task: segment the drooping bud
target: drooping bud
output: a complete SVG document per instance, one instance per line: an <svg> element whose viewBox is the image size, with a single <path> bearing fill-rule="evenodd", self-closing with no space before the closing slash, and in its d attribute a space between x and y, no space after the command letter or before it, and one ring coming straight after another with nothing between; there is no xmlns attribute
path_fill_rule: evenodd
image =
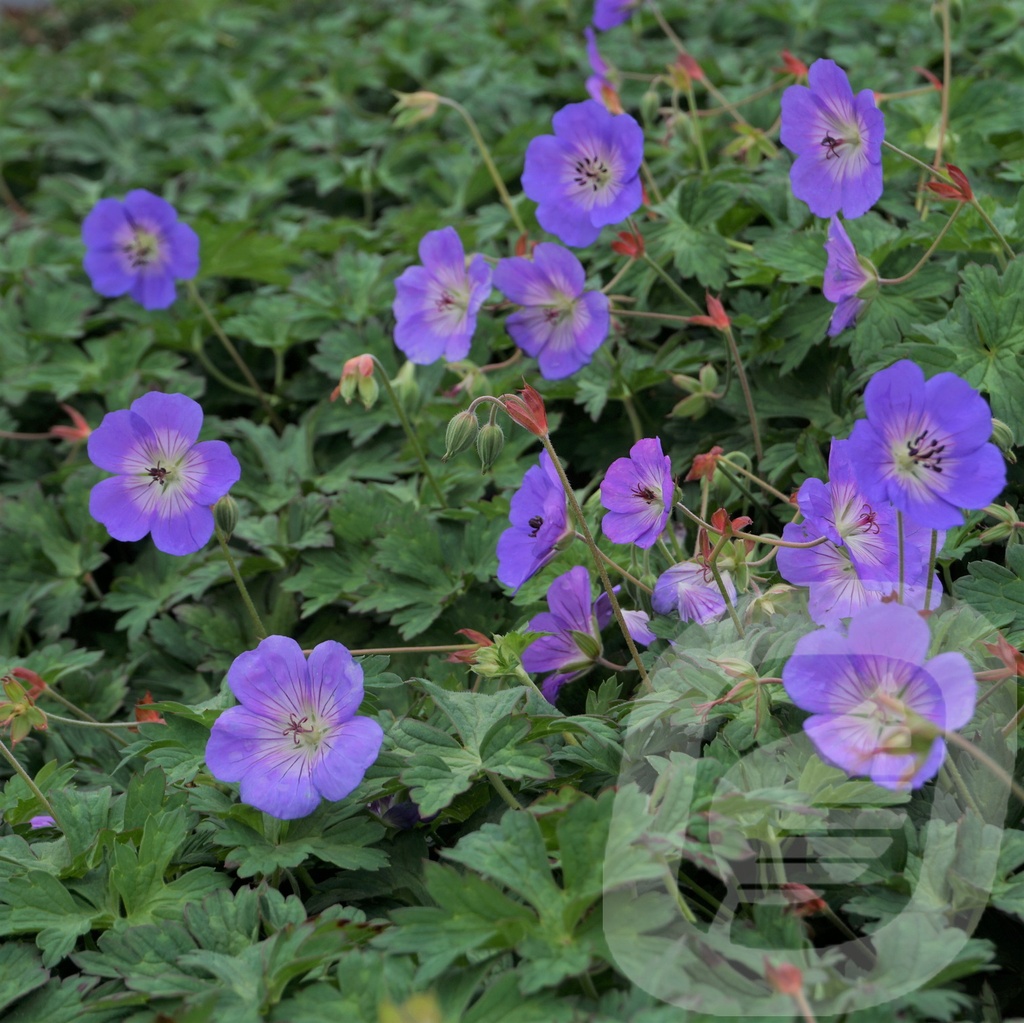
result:
<svg viewBox="0 0 1024 1023"><path fill-rule="evenodd" d="M797 882L784 882L779 887L790 906L790 910L796 917L805 917L818 914L824 911L827 905L824 899L808 886Z"/></svg>
<svg viewBox="0 0 1024 1023"><path fill-rule="evenodd" d="M468 409L459 413L449 421L446 433L446 449L441 461L446 462L452 457L470 447L477 437L479 426L476 414Z"/></svg>
<svg viewBox="0 0 1024 1023"><path fill-rule="evenodd" d="M62 402L61 407L73 422L74 426L57 425L50 427L48 432L52 436L72 442L84 441L90 436L92 429L82 415L74 408Z"/></svg>
<svg viewBox="0 0 1024 1023"><path fill-rule="evenodd" d="M1024 529L1024 523L1016 510L1008 503L1001 506L995 504L987 506L984 510L986 514L996 519L998 524L987 528L980 534L978 539L983 543L991 543L1008 539L1017 531Z"/></svg>
<svg viewBox="0 0 1024 1023"><path fill-rule="evenodd" d="M395 115L394 122L395 127L403 128L408 127L429 119L434 116L438 108L440 97L435 93L428 91L419 91L411 93L404 93L393 89L393 94L397 97L398 101L390 112Z"/></svg>
<svg viewBox="0 0 1024 1023"><path fill-rule="evenodd" d="M764 964L764 972L765 978L774 990L781 994L793 997L803 994L803 978L802 973L796 965L789 963L783 963L777 966L772 965L766 957Z"/></svg>
<svg viewBox="0 0 1024 1023"><path fill-rule="evenodd" d="M476 630L469 628L456 630L457 635L463 636L468 641L477 645L471 648L450 653L446 660L452 663L474 664L480 650L484 647L494 646L493 640Z"/></svg>
<svg viewBox="0 0 1024 1023"><path fill-rule="evenodd" d="M700 315L688 317L687 321L693 324L707 326L724 332L729 329L731 321L725 312L724 307L719 299L706 292L707 316Z"/></svg>
<svg viewBox="0 0 1024 1023"><path fill-rule="evenodd" d="M943 88L942 82L932 71L920 66L915 66L913 69L926 78L936 91L942 92Z"/></svg>
<svg viewBox="0 0 1024 1023"><path fill-rule="evenodd" d="M703 478L710 481L713 477L716 470L719 458L723 455L724 449L716 445L709 452L695 456L691 469L683 481L687 482Z"/></svg>
<svg viewBox="0 0 1024 1023"><path fill-rule="evenodd" d="M946 163L946 169L953 183L939 182L930 182L925 186L931 191L942 198L951 199L961 202L970 202L973 198L973 190L965 174L958 167Z"/></svg>
<svg viewBox="0 0 1024 1023"><path fill-rule="evenodd" d="M230 538L237 526L239 514L237 502L228 494L221 497L214 505L214 516L216 525L225 535L225 539Z"/></svg>
<svg viewBox="0 0 1024 1023"><path fill-rule="evenodd" d="M781 55L784 67L772 69L780 72L794 75L798 78L805 78L808 73L808 67L805 62L796 57L789 50L782 50Z"/></svg>
<svg viewBox="0 0 1024 1023"><path fill-rule="evenodd" d="M420 390L415 378L416 368L414 363L406 361L399 370L394 379L390 381L392 389L404 409L411 410L418 401Z"/></svg>
<svg viewBox="0 0 1024 1023"><path fill-rule="evenodd" d="M151 693L147 690L143 697L137 701L135 708L135 717L137 722L144 723L155 723L166 724L165 720L158 711L148 708L154 701Z"/></svg>
<svg viewBox="0 0 1024 1023"><path fill-rule="evenodd" d="M993 418L993 425L992 440L1000 450L1006 460L1015 465L1017 460L1014 450L1015 444L1014 433L1010 426L1001 420Z"/></svg>
<svg viewBox="0 0 1024 1023"><path fill-rule="evenodd" d="M503 431L497 423L488 422L480 429L476 436L477 451L481 462L481 473L488 473L499 456L504 446L505 439Z"/></svg>
<svg viewBox="0 0 1024 1023"><path fill-rule="evenodd" d="M618 254L626 256L633 259L642 258L645 252L645 245L643 237L637 232L620 232L616 241L611 243L612 250Z"/></svg>
<svg viewBox="0 0 1024 1023"><path fill-rule="evenodd" d="M374 362L372 357L366 353L349 359L345 362L339 382L330 395L330 400L335 401L339 396L349 405L358 392L364 403L363 390L364 381L373 380L374 374ZM376 400L376 385L374 380L374 400Z"/></svg>
<svg viewBox="0 0 1024 1023"><path fill-rule="evenodd" d="M509 417L515 422L537 436L542 437L547 436L548 431L545 406L539 393L529 385L525 385L518 395L506 394L501 396L504 408Z"/></svg>

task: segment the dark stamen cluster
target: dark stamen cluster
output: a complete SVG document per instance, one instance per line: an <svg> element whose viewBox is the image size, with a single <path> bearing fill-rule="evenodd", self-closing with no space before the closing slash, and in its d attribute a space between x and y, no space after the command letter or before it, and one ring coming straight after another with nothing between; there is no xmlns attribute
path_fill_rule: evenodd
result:
<svg viewBox="0 0 1024 1023"><path fill-rule="evenodd" d="M876 534L880 532L880 527L877 521L877 513L866 502L862 507L856 523L856 528L861 531Z"/></svg>
<svg viewBox="0 0 1024 1023"><path fill-rule="evenodd" d="M939 444L936 438L929 439L930 430L926 429L907 442L907 449L910 456L918 465L938 473L942 473L943 453L945 449L945 444Z"/></svg>
<svg viewBox="0 0 1024 1023"><path fill-rule="evenodd" d="M654 502L657 496L649 486L637 483L632 489L632 493L643 500L648 504Z"/></svg>
<svg viewBox="0 0 1024 1023"><path fill-rule="evenodd" d="M576 174L573 179L574 183L582 188L589 185L595 193L600 186L606 183L610 172L608 165L598 156L580 158L575 164Z"/></svg>
<svg viewBox="0 0 1024 1023"><path fill-rule="evenodd" d="M530 518L528 522L532 530L528 535L529 537L534 538L537 536L539 530L543 525L544 521L543 517L538 515Z"/></svg>
<svg viewBox="0 0 1024 1023"><path fill-rule="evenodd" d="M828 149L825 159L828 160L834 157L838 158L840 155L837 151L838 147L844 144L845 140L841 138L835 138L830 135L827 131L820 144Z"/></svg>

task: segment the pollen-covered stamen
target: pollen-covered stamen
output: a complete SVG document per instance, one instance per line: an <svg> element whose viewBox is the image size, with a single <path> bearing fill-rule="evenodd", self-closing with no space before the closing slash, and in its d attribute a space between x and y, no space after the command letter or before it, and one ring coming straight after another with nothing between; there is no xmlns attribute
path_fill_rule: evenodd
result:
<svg viewBox="0 0 1024 1023"><path fill-rule="evenodd" d="M589 187L595 192L607 185L611 176L611 170L605 161L597 155L578 158L574 165L575 172L572 181L581 188Z"/></svg>
<svg viewBox="0 0 1024 1023"><path fill-rule="evenodd" d="M911 462L924 468L939 473L943 472L942 464L946 447L945 443L939 443L938 438L932 436L932 431L926 428L914 437L908 439L906 446L907 454Z"/></svg>

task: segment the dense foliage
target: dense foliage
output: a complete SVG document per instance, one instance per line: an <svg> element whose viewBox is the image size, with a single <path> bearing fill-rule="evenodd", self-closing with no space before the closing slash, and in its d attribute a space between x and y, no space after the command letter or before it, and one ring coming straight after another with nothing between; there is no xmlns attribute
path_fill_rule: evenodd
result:
<svg viewBox="0 0 1024 1023"><path fill-rule="evenodd" d="M1024 1014L1024 807L1001 779L1014 772L1024 660L1024 474L1012 451L1024 440L1024 31L1015 1L666 0L661 9L687 60L644 4L596 41L619 79L622 106L644 129L645 204L578 250L589 294L611 288L610 335L564 373L549 357L514 358L526 346L494 292L479 310L467 357L408 361L395 344L395 281L420 261L427 233L454 227L467 253L501 266L551 240L522 189L525 153L555 112L587 98L589 0L328 3L321 0L64 0L40 11L8 12L0 19L0 735L40 794L0 760L0 1014L11 1023L699 1023L724 1017L998 1021ZM935 597L915 666L956 654L977 680L977 709L964 735L995 763L954 745L912 792L827 764L805 736L794 664L815 627L804 588L729 532L795 537L791 496L807 479L838 480L829 443L864 422L864 387L880 371L909 359L929 377L948 372L979 391L998 421L994 434L1009 472L997 502L947 529ZM153 540L117 541L90 512L90 493L105 474L88 458L85 437L151 390L195 398L205 415L200 444L225 441L242 468L218 521L267 633L356 653L366 691L357 721L379 722L384 749L351 795L282 821L241 801L237 785L217 780L206 765L213 723L234 703L228 668L261 639L217 541L177 557ZM889 280L913 272L955 209L956 217L925 264L905 281L873 288L829 338L834 306L823 294L829 221L813 216L790 183L793 158L779 142L780 96L805 62L827 56L884 112L886 138L931 165L939 144L952 177L882 151L883 196L845 228L855 250ZM540 392L552 441L605 555L627 571L608 569L627 610L649 613L652 642L635 657L598 598L597 569L585 544L559 534L536 572L498 567L515 494L538 465L536 409L515 406L472 447L444 460L448 422L481 395L505 396L530 385ZM166 310L99 296L84 273L81 225L99 201L145 188L169 201L200 241L199 275ZM666 568L661 509L631 536L629 496L648 492L628 464L608 469L647 438L642 457L659 466L666 455L683 501L717 530L702 531L677 512L669 525L670 553L730 569L737 618L655 586ZM561 632L582 661L552 683L537 634ZM469 126L447 98L465 107L492 156L527 238L502 200ZM755 436L724 330L735 340L760 432ZM949 29L952 74L943 115L944 29ZM620 535L600 527L616 486ZM947 714L948 728L975 710L974 691ZM559 619L558 593L579 606Z"/></svg>

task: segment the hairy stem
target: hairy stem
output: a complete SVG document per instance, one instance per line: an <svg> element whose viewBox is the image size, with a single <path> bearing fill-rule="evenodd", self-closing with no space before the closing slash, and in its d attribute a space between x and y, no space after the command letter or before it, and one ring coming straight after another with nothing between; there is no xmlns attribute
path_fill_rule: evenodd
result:
<svg viewBox="0 0 1024 1023"><path fill-rule="evenodd" d="M219 525L215 524L215 530L216 536L228 565L231 574L242 598L244 604L252 622L257 636L261 640L267 638L267 632L238 569L227 543L227 538Z"/></svg>

